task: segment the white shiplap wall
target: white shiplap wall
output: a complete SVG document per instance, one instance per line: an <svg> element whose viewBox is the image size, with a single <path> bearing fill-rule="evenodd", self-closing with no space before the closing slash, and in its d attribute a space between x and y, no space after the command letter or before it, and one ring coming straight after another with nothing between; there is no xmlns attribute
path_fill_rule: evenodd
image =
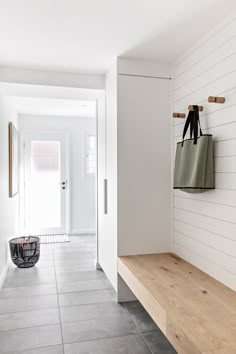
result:
<svg viewBox="0 0 236 354"><path fill-rule="evenodd" d="M173 88L173 108L175 112L187 112L188 104L200 104L204 106L204 110L201 115L201 125L205 132L213 134L214 144L216 189L200 194L188 194L178 190L174 191L173 205L174 209L173 215L174 219L173 226L173 251L177 254L236 291L236 16L230 18L209 34L193 48L183 55L173 66L173 75L174 79ZM173 143L175 151L176 142L180 140L184 124L183 120L173 119ZM208 96L225 96L226 100L225 104L207 103Z"/></svg>

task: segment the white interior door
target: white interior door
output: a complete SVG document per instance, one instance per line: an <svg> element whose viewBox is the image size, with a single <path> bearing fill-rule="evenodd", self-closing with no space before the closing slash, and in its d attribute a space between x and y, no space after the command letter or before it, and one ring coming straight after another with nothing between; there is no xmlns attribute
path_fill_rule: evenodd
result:
<svg viewBox="0 0 236 354"><path fill-rule="evenodd" d="M27 234L38 235L45 234L66 233L67 197L68 189L67 174L66 151L66 139L63 134L55 133L30 133L25 139L25 190L25 231Z"/></svg>

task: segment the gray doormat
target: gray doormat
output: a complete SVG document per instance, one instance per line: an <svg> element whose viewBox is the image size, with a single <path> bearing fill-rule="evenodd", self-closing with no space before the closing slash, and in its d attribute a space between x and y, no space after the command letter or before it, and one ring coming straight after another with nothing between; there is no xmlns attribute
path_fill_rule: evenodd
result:
<svg viewBox="0 0 236 354"><path fill-rule="evenodd" d="M40 243L42 244L57 243L61 243L70 242L70 240L67 234L55 234L53 235L38 235L36 236L40 238Z"/></svg>

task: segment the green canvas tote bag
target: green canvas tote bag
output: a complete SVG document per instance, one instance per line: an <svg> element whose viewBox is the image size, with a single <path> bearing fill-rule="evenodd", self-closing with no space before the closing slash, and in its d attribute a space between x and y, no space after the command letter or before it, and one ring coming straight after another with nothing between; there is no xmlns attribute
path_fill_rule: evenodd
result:
<svg viewBox="0 0 236 354"><path fill-rule="evenodd" d="M174 174L174 189L179 189L188 193L200 193L215 188L215 186L213 152L213 137L209 134L203 134L201 129L199 115L198 106L193 106L194 110L189 112L183 131L182 141L177 144ZM190 139L184 139L189 128L190 130Z"/></svg>

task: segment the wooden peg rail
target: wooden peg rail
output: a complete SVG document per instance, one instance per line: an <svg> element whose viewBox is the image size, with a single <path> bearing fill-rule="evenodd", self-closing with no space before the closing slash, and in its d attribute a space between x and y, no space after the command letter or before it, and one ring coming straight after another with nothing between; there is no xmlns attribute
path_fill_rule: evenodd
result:
<svg viewBox="0 0 236 354"><path fill-rule="evenodd" d="M188 108L189 111L193 111L194 110L193 105L189 105ZM198 106L198 108L200 112L203 111L203 106Z"/></svg>
<svg viewBox="0 0 236 354"><path fill-rule="evenodd" d="M218 103L222 104L225 103L225 97L221 97L209 96L208 98L208 102L211 103Z"/></svg>
<svg viewBox="0 0 236 354"><path fill-rule="evenodd" d="M174 112L173 114L173 118L185 118L186 114L184 113L178 113Z"/></svg>
<svg viewBox="0 0 236 354"><path fill-rule="evenodd" d="M208 98L208 102L211 103L218 103L222 104L225 103L225 97L219 97L213 96L209 96ZM187 114L183 113L174 112L172 116L174 117L172 118L185 118ZM188 108L189 111L193 111L194 110L193 105L189 105ZM203 110L203 106L198 106L198 109L201 113Z"/></svg>

